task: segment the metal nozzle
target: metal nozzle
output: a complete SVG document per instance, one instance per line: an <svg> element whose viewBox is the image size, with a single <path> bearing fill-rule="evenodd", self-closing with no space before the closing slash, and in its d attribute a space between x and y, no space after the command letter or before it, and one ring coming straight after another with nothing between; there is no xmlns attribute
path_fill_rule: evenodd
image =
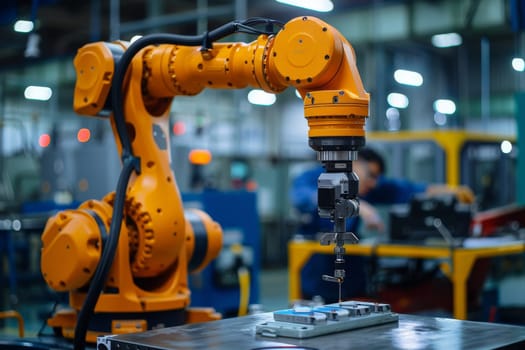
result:
<svg viewBox="0 0 525 350"><path fill-rule="evenodd" d="M322 275L322 279L325 281L338 283L338 291L339 295L338 300L340 304L342 301L342 284L344 280L344 270L342 270L343 274L343 277L339 277L327 275ZM337 275L337 269L334 274Z"/></svg>
<svg viewBox="0 0 525 350"><path fill-rule="evenodd" d="M327 275L322 275L322 278L324 281L337 283L341 283L343 282L343 278Z"/></svg>

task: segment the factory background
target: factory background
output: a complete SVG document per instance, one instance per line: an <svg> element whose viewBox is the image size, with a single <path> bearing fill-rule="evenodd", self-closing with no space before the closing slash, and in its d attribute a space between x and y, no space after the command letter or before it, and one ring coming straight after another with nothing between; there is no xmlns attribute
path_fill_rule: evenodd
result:
<svg viewBox="0 0 525 350"><path fill-rule="evenodd" d="M370 116L366 121L367 144L378 149L386 159L387 174L421 182L450 183L447 166L451 157L458 157L457 171L464 171L451 185L468 185L476 195L478 212L524 202L525 190L519 180L525 166L519 151L524 124L525 78L525 2L518 0L333 0L333 11L321 12L287 5L279 1L223 0L173 1L112 0L108 1L9 0L0 5L0 157L0 213L5 226L18 215L70 207L92 198L98 199L115 189L121 165L108 119L78 116L72 108L76 72L72 63L78 48L93 41L132 40L133 36L155 33L199 34L235 19L266 16L285 22L297 16L309 15L321 18L339 30L353 46L364 87L370 94ZM253 298L267 310L288 297L287 288L268 287L274 277L278 284L287 283L288 245L303 218L290 204L289 192L292 179L315 164L315 152L309 147L302 100L292 87L275 96L248 88L237 90L206 90L194 97L176 96L170 111L170 145L174 174L186 205L215 210L225 221L225 246L239 244L244 248L238 259L254 270ZM39 274L39 229L13 233L16 271L8 257L9 246L0 245L2 308L23 307L27 294L38 299L50 294ZM496 261L484 287L486 299L492 301L490 291L499 291L500 306L523 310L525 281L522 255ZM196 150L207 150L212 156L210 163L200 164L189 156ZM441 141L453 144L460 138L470 145L466 150L443 149ZM240 33L231 40L251 41L255 38ZM389 207L380 207L381 216L388 222ZM524 325L525 319L511 315L512 322ZM10 290L16 272L16 291ZM231 200L231 207L216 205ZM223 285L236 284L225 277ZM373 238L373 231L362 235ZM279 302L269 300L276 294Z"/></svg>

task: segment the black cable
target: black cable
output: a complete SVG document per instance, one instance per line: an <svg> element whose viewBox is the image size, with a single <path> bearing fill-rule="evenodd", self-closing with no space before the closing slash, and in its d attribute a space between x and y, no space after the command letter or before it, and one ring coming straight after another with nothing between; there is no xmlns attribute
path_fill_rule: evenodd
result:
<svg viewBox="0 0 525 350"><path fill-rule="evenodd" d="M270 35L277 33L273 30L273 26L276 26L280 28L284 28L284 23L276 20L266 18L258 17L253 17L255 18L250 18L240 23L240 27L244 29L249 31L249 33L258 35L263 34ZM252 27L256 25L261 25L263 24L265 25L265 30L260 30Z"/></svg>
<svg viewBox="0 0 525 350"><path fill-rule="evenodd" d="M47 324L47 319L51 318L55 313L56 309L58 308L59 302L58 297L54 304L51 311L48 313L48 317L45 318L40 328L37 333L37 337L42 337L47 335L45 334L44 333L44 329L46 328Z"/></svg>
<svg viewBox="0 0 525 350"><path fill-rule="evenodd" d="M129 157L124 163L118 181L113 208L113 216L110 227L110 233L95 273L92 279L83 305L78 317L75 329L74 346L74 350L83 350L85 346L85 339L90 319L92 315L100 293L106 281L107 276L112 265L115 254L118 244L120 230L123 217L123 212L126 190L128 182L134 168L133 161Z"/></svg>
<svg viewBox="0 0 525 350"><path fill-rule="evenodd" d="M233 21L209 32L199 35L192 36L172 34L153 34L142 37L131 44L123 54L118 63L114 75L111 90L113 113L117 131L122 147L122 160L132 156L131 143L127 131L123 109L123 95L122 86L126 72L134 56L143 48L150 45L167 44L191 46L203 45L203 42L210 43L218 40L232 34L239 32L245 32L251 34L274 34L273 32L263 31L251 27L260 24L265 24L268 28L268 24L273 24L283 27L282 23L274 20L261 18L251 18L241 22Z"/></svg>
<svg viewBox="0 0 525 350"><path fill-rule="evenodd" d="M152 34L143 37L137 40L130 45L123 54L116 68L114 75L111 89L113 112L116 128L122 147L122 156L123 160L132 156L131 144L125 122L123 108L123 95L122 86L126 72L134 56L142 49L147 46L161 43L168 44L194 46L201 45L206 37L205 35L190 36L171 34ZM207 37L210 42L217 40L236 31L236 22L231 22L207 33Z"/></svg>

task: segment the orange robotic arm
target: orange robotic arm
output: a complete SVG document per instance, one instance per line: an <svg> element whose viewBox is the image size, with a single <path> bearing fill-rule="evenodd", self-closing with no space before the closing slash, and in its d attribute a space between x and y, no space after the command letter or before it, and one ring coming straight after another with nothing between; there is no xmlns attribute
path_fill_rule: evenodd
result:
<svg viewBox="0 0 525 350"><path fill-rule="evenodd" d="M342 249L346 236L340 221L357 214L357 181L351 166L358 148L365 144L364 126L368 111L369 97L362 85L351 46L335 28L316 18L302 17L290 21L275 35L262 34L252 43L209 43L204 40L203 45L183 45L173 44L147 45L147 37L131 45L123 42L88 44L79 50L74 62L77 74L73 107L78 113L93 116L113 114L111 121L119 150L130 178L117 191L117 195L110 194L101 201L87 201L77 210L60 213L49 221L42 238L42 272L47 283L56 290L70 291L70 303L74 310L80 310L86 299L86 290L96 278L95 270L101 263L105 240L120 232L116 253L93 314L97 322L107 324L101 329L89 328L88 334L113 333L142 330L115 326L131 318L142 320L143 328L214 318L212 313L200 312L186 313L191 298L187 285L187 272L193 268L202 268L217 255L222 243L220 226L201 211L185 214L171 167L168 124L171 101L176 95L196 95L205 88L237 89L252 85L276 94L291 86L296 87L304 99L305 115L308 121L310 146L317 151L329 177L319 180L319 212L335 221L336 228L327 241L335 240ZM48 323L72 337L78 316L74 312L66 315L57 313ZM134 48L142 40L142 46L128 55ZM126 55L130 64L120 64ZM167 316L172 319L171 324L164 321ZM117 216L123 206L123 216ZM118 193L126 193L119 200Z"/></svg>
<svg viewBox="0 0 525 350"><path fill-rule="evenodd" d="M356 64L353 48L338 31L326 23L314 17L302 17L291 20L274 36L261 35L258 39L250 43L214 43L211 48L204 49L200 46L159 45L146 47L134 60L140 62L131 80L141 84L140 98L151 115L161 115L168 108L172 97L179 95L196 95L205 88L236 89L249 86L258 87L269 92L278 93L289 87L296 87L304 99L305 113L310 128L309 137L364 137L365 119L368 115L369 95L364 89ZM84 46L79 52L76 59L76 66L79 76L75 90L74 109L81 114L96 115L102 111L107 101L113 73L114 59L107 43L97 43ZM96 77L86 74L95 61L97 71L102 70Z"/></svg>

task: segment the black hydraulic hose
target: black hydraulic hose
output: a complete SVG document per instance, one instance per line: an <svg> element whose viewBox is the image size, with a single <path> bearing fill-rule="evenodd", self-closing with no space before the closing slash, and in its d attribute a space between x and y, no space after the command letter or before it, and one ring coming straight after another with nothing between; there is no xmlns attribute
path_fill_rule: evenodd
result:
<svg viewBox="0 0 525 350"><path fill-rule="evenodd" d="M123 106L123 92L122 86L126 72L134 56L142 49L147 46L162 43L169 44L193 46L207 44L213 41L235 32L236 26L232 22L206 34L190 36L171 34L153 34L145 36L137 40L130 45L123 54L119 61L114 74L111 90L113 111L117 132L121 142L123 159L132 155L131 144L127 131L124 117Z"/></svg>
<svg viewBox="0 0 525 350"><path fill-rule="evenodd" d="M110 227L110 233L105 244L100 261L96 269L94 276L91 281L84 303L78 317L75 330L74 345L74 350L83 350L85 346L85 339L90 319L92 315L100 293L102 290L112 265L115 254L118 244L120 230L123 217L123 210L127 185L130 177L134 168L133 162L131 158L124 162L119 178L117 186L113 209L113 216Z"/></svg>
<svg viewBox="0 0 525 350"><path fill-rule="evenodd" d="M122 148L122 154L121 156L123 160L132 156L131 142L127 130L123 108L123 91L122 86L126 72L134 56L143 48L149 45L156 44L160 42L165 42L172 35L164 34L150 34L152 35L145 36L132 43L123 54L119 61L114 74L111 90L113 112L113 116L118 136L120 140ZM193 36L191 37L180 37L184 38L184 42L188 42L195 45L195 43L201 44L203 36Z"/></svg>
<svg viewBox="0 0 525 350"><path fill-rule="evenodd" d="M127 131L123 109L123 95L122 86L126 72L134 56L143 48L150 45L167 44L191 46L196 46L201 45L205 48L211 47L211 43L222 38L240 31L248 31L249 28L252 34L273 34L269 27L264 31L249 27L258 24L266 24L267 27L274 24L282 25L281 23L270 19L258 18L252 18L241 22L233 21L213 30L200 35L189 36L185 35L169 34L153 34L142 37L131 44L122 55L117 65L114 75L111 90L113 113L117 131L122 147L122 159L132 156L131 143Z"/></svg>

